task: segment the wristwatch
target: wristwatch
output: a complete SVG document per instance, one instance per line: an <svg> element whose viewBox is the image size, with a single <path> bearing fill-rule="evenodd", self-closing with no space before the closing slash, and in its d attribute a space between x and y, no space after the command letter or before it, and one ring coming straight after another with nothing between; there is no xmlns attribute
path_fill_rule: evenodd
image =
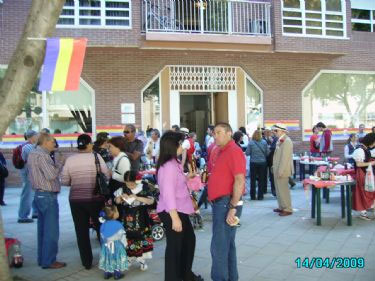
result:
<svg viewBox="0 0 375 281"><path fill-rule="evenodd" d="M235 207L232 203L229 202L228 206L230 210L231 209L236 209L236 205Z"/></svg>

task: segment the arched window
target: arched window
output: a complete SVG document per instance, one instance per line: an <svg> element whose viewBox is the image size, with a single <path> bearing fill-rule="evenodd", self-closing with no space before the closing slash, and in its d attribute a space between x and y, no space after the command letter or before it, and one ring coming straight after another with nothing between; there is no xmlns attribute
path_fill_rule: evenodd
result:
<svg viewBox="0 0 375 281"><path fill-rule="evenodd" d="M263 126L263 105L262 92L260 88L248 77L246 79L246 128L247 132L251 133L258 128Z"/></svg>
<svg viewBox="0 0 375 281"><path fill-rule="evenodd" d="M159 80L160 80L158 75L142 92L142 129L147 130L148 128L152 128L157 129L161 131L161 121L160 98L160 91L159 87L160 83Z"/></svg>
<svg viewBox="0 0 375 281"><path fill-rule="evenodd" d="M18 114L14 121L11 122L6 132L8 134L23 135L29 128L38 131L44 128L49 128L52 133L70 134L73 133L92 133L95 122L94 115L94 90L88 84L81 80L79 90L73 92L69 91L57 92L43 92L38 91L37 86L39 82L36 82L27 97L25 105ZM5 75L6 66L0 69L0 79Z"/></svg>
<svg viewBox="0 0 375 281"><path fill-rule="evenodd" d="M375 126L375 73L322 71L309 84L303 92L302 102L303 108L303 125L305 133L312 129L313 125L321 121L331 128L338 129L337 139L346 138L346 135L363 123L368 128Z"/></svg>

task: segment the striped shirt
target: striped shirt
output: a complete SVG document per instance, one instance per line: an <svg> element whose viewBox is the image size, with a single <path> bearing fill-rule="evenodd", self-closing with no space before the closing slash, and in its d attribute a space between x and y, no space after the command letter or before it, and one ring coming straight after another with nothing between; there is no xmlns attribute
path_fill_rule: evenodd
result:
<svg viewBox="0 0 375 281"><path fill-rule="evenodd" d="M50 152L42 147L38 146L37 148L31 151L28 157L27 162L27 167L29 171L29 176L33 189L54 192L60 192L61 187L59 180L59 176L62 169L62 163L57 163L55 164L50 156Z"/></svg>
<svg viewBox="0 0 375 281"><path fill-rule="evenodd" d="M95 158L93 153L85 152L81 152L68 157L64 166L61 176L61 181L63 185L71 186L69 197L69 201L78 201L82 202L101 201L105 199L101 196L94 193L96 182L96 169ZM109 178L110 173L102 157L97 153L102 172Z"/></svg>

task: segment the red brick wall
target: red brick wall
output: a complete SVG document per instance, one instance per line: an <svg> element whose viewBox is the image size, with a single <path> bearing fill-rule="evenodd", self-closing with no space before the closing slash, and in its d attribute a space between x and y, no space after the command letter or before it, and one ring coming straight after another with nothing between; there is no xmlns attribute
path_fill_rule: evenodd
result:
<svg viewBox="0 0 375 281"><path fill-rule="evenodd" d="M166 65L190 64L195 65L221 65L240 66L264 90L264 119L271 119L302 120L302 90L320 70L358 70L375 71L374 59L375 53L375 33L348 32L352 40L334 40L291 37L282 37L280 13L280 0L272 0L275 19L274 25L275 53L261 53L217 51L163 50L146 50L138 48L143 38L140 32L140 20L139 1L133 1L133 30L107 30L92 29L58 30L57 35L62 36L85 36L89 37L90 46L87 51L82 77L95 90L96 98L96 113L97 125L120 124L120 104L127 102L136 104L136 123L141 125L141 89ZM30 0L5 0L4 4L0 4L0 64L7 64L22 30L22 25L27 16ZM295 143L295 152L299 152L308 148L308 144L301 141L302 131L291 132L291 136ZM336 154L343 154L343 148L342 143L335 142ZM322 54L326 52L347 53L342 55Z"/></svg>

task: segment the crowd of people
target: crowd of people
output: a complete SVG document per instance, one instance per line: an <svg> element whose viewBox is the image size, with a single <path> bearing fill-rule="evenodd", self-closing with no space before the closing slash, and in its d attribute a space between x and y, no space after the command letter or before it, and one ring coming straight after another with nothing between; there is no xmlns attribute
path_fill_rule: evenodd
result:
<svg viewBox="0 0 375 281"><path fill-rule="evenodd" d="M162 134L156 129L147 129L146 136L130 124L124 127L123 136L110 137L107 132L98 133L94 143L89 134L81 134L77 139L77 152L66 158L59 152L56 140L46 129L39 133L30 130L25 133L26 142L18 148L20 156L14 153L13 161L20 170L23 184L18 215L18 223L31 223L37 218L38 251L37 255L38 265L44 268L62 268L67 264L57 260L59 233L59 208L57 198L62 186L70 186L69 201L82 265L88 270L92 267L93 257L89 231L95 229L102 248L98 267L104 271L104 278L120 279L128 266L138 264L141 271L147 270L148 266L146 261L152 259L153 242L148 211L152 208L156 209L166 231L165 268L165 280L172 281L180 280L199 281L204 279L192 271L196 241L194 230L189 216L204 204L210 203L212 209L211 280L238 280L235 238L246 194L246 178L249 178L249 200L263 200L270 180L271 194L277 198L277 206L273 211L281 217L293 215L291 192L289 186L294 185L293 144L286 127L279 123L270 128L257 129L249 136L243 126L234 132L228 123L219 123L214 126L209 126L203 143L199 144L195 133L176 125ZM361 124L358 134L351 134L343 152L345 160L356 169L356 187L353 193L353 209L360 212L360 219L371 220L367 210L375 207L375 192L367 192L364 187L367 167L375 165L375 132L365 134ZM314 126L310 142L310 156L329 156L333 153L332 131L320 122ZM206 175L199 202L193 201L188 183L204 171ZM4 179L7 175L5 158L0 153L0 204L4 205ZM140 181L140 169L154 169L157 187L146 181ZM99 173L108 179L109 194L103 194L98 187L98 177Z"/></svg>

